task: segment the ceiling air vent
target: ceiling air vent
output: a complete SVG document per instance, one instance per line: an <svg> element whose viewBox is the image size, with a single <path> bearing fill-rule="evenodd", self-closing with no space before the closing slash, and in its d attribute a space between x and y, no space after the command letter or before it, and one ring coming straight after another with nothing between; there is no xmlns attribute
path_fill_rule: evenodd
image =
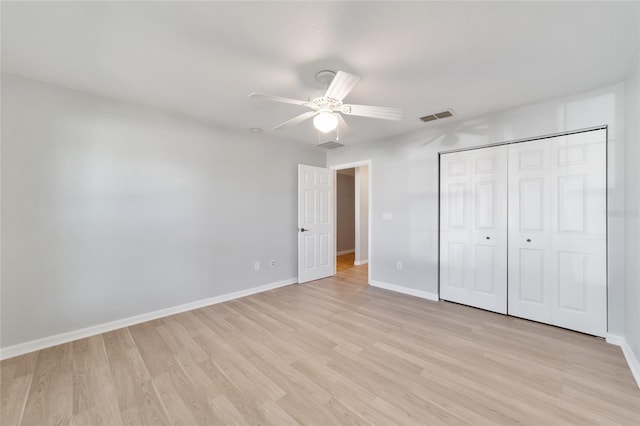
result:
<svg viewBox="0 0 640 426"><path fill-rule="evenodd" d="M447 118L453 116L453 112L449 109L444 111L437 113L420 117L420 119L424 122L428 122L436 120L441 119Z"/></svg>
<svg viewBox="0 0 640 426"><path fill-rule="evenodd" d="M319 148L329 149L333 149L338 148L344 146L343 144L333 141L329 141L327 142L322 143L315 145L315 146Z"/></svg>
<svg viewBox="0 0 640 426"><path fill-rule="evenodd" d="M434 115L439 119L447 118L453 116L451 110L447 110L436 114Z"/></svg>
<svg viewBox="0 0 640 426"><path fill-rule="evenodd" d="M424 121L422 122L427 122L437 120L438 118L434 115L425 115L427 116L420 117L420 120Z"/></svg>

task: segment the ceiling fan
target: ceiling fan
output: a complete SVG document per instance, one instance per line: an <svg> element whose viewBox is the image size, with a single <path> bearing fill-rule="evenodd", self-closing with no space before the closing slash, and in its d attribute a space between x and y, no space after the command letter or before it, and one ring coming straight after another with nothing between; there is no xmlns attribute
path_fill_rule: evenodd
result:
<svg viewBox="0 0 640 426"><path fill-rule="evenodd" d="M284 129L300 123L313 117L314 127L321 132L326 133L338 129L338 134L348 135L350 130L342 114L372 118L392 120L400 120L402 116L402 110L397 108L348 104L343 103L343 99L351 92L360 77L341 71L336 72L325 70L318 73L315 78L322 84L324 89L313 93L308 101L294 99L257 93L251 93L248 97L303 106L312 109L272 128L275 129Z"/></svg>

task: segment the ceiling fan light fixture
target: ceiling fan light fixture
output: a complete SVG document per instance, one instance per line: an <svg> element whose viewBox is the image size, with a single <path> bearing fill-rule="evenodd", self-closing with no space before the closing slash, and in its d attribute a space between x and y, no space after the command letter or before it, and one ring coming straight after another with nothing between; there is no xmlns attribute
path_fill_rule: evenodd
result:
<svg viewBox="0 0 640 426"><path fill-rule="evenodd" d="M343 100L352 90L360 78L354 75L341 71L336 72L324 70L317 74L317 78L324 88L324 90L317 91L312 94L308 101L257 93L250 93L249 98L259 99L302 106L311 110L300 114L272 128L281 130L296 125L313 117L313 125L319 132L328 133L336 130L336 141L340 134L349 135L351 132L342 114L347 115L389 120L402 120L402 109L367 105L360 105L344 104Z"/></svg>
<svg viewBox="0 0 640 426"><path fill-rule="evenodd" d="M338 120L332 113L327 111L323 111L316 116L313 121L314 127L319 131L323 133L327 133L336 129L338 124Z"/></svg>

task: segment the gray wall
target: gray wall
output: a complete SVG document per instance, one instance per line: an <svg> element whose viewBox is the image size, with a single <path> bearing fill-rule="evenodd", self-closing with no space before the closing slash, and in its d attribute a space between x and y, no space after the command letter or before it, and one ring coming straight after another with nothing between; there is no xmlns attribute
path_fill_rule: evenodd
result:
<svg viewBox="0 0 640 426"><path fill-rule="evenodd" d="M1 342L2 347L278 281L297 277L297 163L324 166L326 154L294 143L269 139L263 135L227 132L206 124L2 73L2 177ZM263 264L262 271L254 272L252 263L257 260ZM266 264L269 258L277 261L271 270Z"/></svg>
<svg viewBox="0 0 640 426"><path fill-rule="evenodd" d="M359 202L357 214L359 218L359 229L356 230L356 262L364 262L368 260L368 255L369 233L368 228L369 224L368 217L369 213L368 209L369 205L369 175L368 166L361 166L356 168L356 184L358 188Z"/></svg>
<svg viewBox="0 0 640 426"><path fill-rule="evenodd" d="M370 180L372 191L370 280L437 294L438 286L438 152L458 148L469 147L603 125L609 125L608 166L608 207L611 212L624 210L624 85L615 85L572 96L517 108L469 120L427 124L424 131L381 142L354 145L331 151L327 155L327 165L335 165L371 159ZM608 297L609 333L621 335L624 331L624 217L609 215L609 293ZM396 261L403 261L403 271L396 270Z"/></svg>
<svg viewBox="0 0 640 426"><path fill-rule="evenodd" d="M336 205L337 211L337 233L336 237L337 245L337 252L341 252L355 249L355 185L354 176L345 174L337 173L336 195L337 199Z"/></svg>
<svg viewBox="0 0 640 426"><path fill-rule="evenodd" d="M640 62L629 76L626 86L627 115L626 138L627 143L625 151L626 169L625 208L624 212L625 228L626 282L625 293L625 337L637 360L640 360Z"/></svg>

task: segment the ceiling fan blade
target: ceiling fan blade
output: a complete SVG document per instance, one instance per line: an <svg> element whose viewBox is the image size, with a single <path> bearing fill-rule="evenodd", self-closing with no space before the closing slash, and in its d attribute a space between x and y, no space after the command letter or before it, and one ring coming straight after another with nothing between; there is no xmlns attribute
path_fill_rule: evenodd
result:
<svg viewBox="0 0 640 426"><path fill-rule="evenodd" d="M352 132L348 125L341 114L337 113L334 113L334 114L338 120L338 133L337 133L339 138L352 136Z"/></svg>
<svg viewBox="0 0 640 426"><path fill-rule="evenodd" d="M326 92L324 96L338 101L342 101L351 91L357 82L359 81L360 77L342 71L338 71L333 79Z"/></svg>
<svg viewBox="0 0 640 426"><path fill-rule="evenodd" d="M319 113L316 111L309 111L307 112L299 115L279 125L274 127L273 130L281 130L292 126L302 122L314 116Z"/></svg>
<svg viewBox="0 0 640 426"><path fill-rule="evenodd" d="M345 114L365 117L392 120L401 120L403 115L402 109L397 108L361 105L342 105L341 112Z"/></svg>
<svg viewBox="0 0 640 426"><path fill-rule="evenodd" d="M308 101L304 101L295 99L276 96L257 93L253 93L249 94L250 98L260 99L277 102L304 106L308 106L310 105Z"/></svg>

